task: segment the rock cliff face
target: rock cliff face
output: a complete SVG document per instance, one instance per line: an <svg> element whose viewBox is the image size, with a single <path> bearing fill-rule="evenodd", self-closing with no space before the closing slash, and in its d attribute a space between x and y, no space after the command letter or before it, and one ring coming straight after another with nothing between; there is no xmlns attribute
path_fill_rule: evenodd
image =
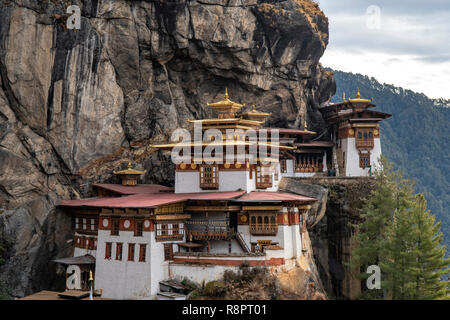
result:
<svg viewBox="0 0 450 320"><path fill-rule="evenodd" d="M330 299L355 299L361 292L361 282L356 276L356 270L352 270L345 264L350 260L351 252L355 245L354 235L355 231L354 226L361 222L360 216L363 205L363 199L369 195L375 179L368 177L327 178L298 179L294 178L284 178L280 185L281 189L314 197L319 200L308 213L307 226L316 267L323 286Z"/></svg>
<svg viewBox="0 0 450 320"><path fill-rule="evenodd" d="M250 105L255 103L260 110L272 112L270 125L296 128L301 127L306 116L309 128L320 131L323 121L316 107L334 95L335 87L332 75L324 71L318 62L328 43L328 21L316 5L307 0L265 1L245 0L141 1L109 0L55 1L7 0L0 2L0 235L15 241L4 265L0 267L0 282L11 290L12 295L21 296L43 288L51 288L56 279L54 266L48 265L48 259L70 253L71 245L65 237L70 226L68 218L55 214L55 206L59 200L89 195L90 183L112 180L111 171L130 160L149 170L143 182L173 184L172 168L167 155L147 148L149 142L167 141L173 129L186 126L186 120L212 116L205 103L221 98L226 86L233 100ZM67 7L72 4L81 7L81 30L66 29Z"/></svg>

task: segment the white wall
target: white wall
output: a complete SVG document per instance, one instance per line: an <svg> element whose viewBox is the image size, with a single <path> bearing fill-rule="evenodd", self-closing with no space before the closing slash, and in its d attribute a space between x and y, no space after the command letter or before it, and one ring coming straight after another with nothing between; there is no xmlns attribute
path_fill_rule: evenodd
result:
<svg viewBox="0 0 450 320"><path fill-rule="evenodd" d="M204 189L200 188L200 184L199 173L198 171L175 172L175 193L189 193L210 192L214 192L235 191L240 189L245 190L248 192L253 191L250 189L251 185L249 183L249 173L246 171L219 171L219 188L214 190Z"/></svg>
<svg viewBox="0 0 450 320"><path fill-rule="evenodd" d="M212 192L216 192L235 191L241 189L247 192L256 191L256 173L252 171L252 179L250 179L250 172L242 170L240 171L229 171L219 170L219 188L213 190L200 188L199 171L188 171L184 172L180 171L175 172L175 193L189 193ZM273 184L271 188L265 189L260 189L263 191L269 191L274 192L278 190L278 186L281 179L280 164L276 163L274 166L274 171L272 174L272 178ZM275 180L275 169L278 173L278 180Z"/></svg>
<svg viewBox="0 0 450 320"><path fill-rule="evenodd" d="M356 146L355 138L347 138L342 140L342 149L345 153L346 176L369 176L369 168L363 168L365 169L359 167L359 152ZM377 161L381 154L381 146L379 138L374 138L374 148L370 150L370 160L372 167L372 175L374 171L374 167L378 165Z"/></svg>

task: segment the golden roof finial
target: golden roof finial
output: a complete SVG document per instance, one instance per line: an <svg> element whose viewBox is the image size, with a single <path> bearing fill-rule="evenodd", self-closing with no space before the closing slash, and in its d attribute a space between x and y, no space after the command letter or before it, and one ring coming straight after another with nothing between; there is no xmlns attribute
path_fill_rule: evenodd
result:
<svg viewBox="0 0 450 320"><path fill-rule="evenodd" d="M357 93L356 98L359 99L361 98L360 92L358 87L357 89Z"/></svg>
<svg viewBox="0 0 450 320"><path fill-rule="evenodd" d="M345 103L345 99L346 97L345 92L343 92L342 97L342 98Z"/></svg>
<svg viewBox="0 0 450 320"><path fill-rule="evenodd" d="M255 106L253 103L252 107L252 111L255 112L256 112Z"/></svg>
<svg viewBox="0 0 450 320"><path fill-rule="evenodd" d="M305 115L304 124L304 130L307 130L307 122L306 117Z"/></svg>
<svg viewBox="0 0 450 320"><path fill-rule="evenodd" d="M128 163L127 169L118 171L113 171L113 174L118 175L140 175L146 173L146 170L141 170L143 171L137 170L132 168L132 164L130 160Z"/></svg>
<svg viewBox="0 0 450 320"><path fill-rule="evenodd" d="M93 281L94 280L93 277L92 270L90 270L89 275L89 281Z"/></svg>
<svg viewBox="0 0 450 320"><path fill-rule="evenodd" d="M224 97L225 101L227 99L229 99L229 97L228 92L226 87L225 89L225 93Z"/></svg>

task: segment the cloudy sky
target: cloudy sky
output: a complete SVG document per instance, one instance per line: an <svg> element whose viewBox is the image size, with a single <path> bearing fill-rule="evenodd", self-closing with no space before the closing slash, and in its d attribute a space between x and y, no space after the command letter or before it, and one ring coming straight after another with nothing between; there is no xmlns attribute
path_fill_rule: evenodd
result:
<svg viewBox="0 0 450 320"><path fill-rule="evenodd" d="M380 81L424 93L433 99L443 97L450 100L450 0L319 0L319 4L321 8L329 18L330 38L329 45L321 61L324 66L343 71L358 73L374 77Z"/></svg>

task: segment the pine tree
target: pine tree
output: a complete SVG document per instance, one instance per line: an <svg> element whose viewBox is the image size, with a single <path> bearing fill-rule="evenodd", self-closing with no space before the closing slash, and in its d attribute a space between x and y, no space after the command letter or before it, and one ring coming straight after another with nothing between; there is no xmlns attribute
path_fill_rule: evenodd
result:
<svg viewBox="0 0 450 320"><path fill-rule="evenodd" d="M364 272L369 265L379 265L382 273L382 290L371 290L364 292L364 297L371 299L438 299L447 298L449 282L442 279L448 277L450 260L444 259L446 247L441 245L443 238L440 228L440 223L435 223L435 218L426 208L426 202L424 196L420 194L414 196L413 181L403 179L401 173L393 171L392 166L385 158L380 158L380 168L375 172L376 180L374 188L367 200L361 214L363 222L355 226L358 231L355 237L358 245L352 252L350 267L357 268L362 272L358 275L363 279L370 276Z"/></svg>
<svg viewBox="0 0 450 320"><path fill-rule="evenodd" d="M448 278L450 274L449 269L450 259L445 259L446 247L441 244L443 240L443 234L440 232L441 222L435 222L435 216L431 214L427 208L427 204L423 194L418 194L415 198L411 212L411 218L414 229L414 245L416 257L413 267L413 277L412 282L414 286L409 298L414 299L437 299L448 298L448 291L449 283Z"/></svg>

